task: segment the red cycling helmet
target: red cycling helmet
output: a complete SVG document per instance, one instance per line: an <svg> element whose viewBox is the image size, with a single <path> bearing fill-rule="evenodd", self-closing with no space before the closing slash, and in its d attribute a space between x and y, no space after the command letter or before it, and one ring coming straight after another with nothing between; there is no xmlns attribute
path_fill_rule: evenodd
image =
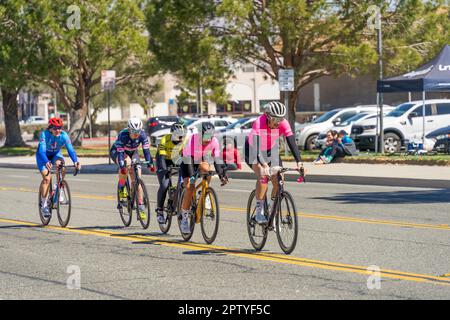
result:
<svg viewBox="0 0 450 320"><path fill-rule="evenodd" d="M63 126L63 122L61 118L56 117L52 117L54 118L49 119L49 127L61 127Z"/></svg>

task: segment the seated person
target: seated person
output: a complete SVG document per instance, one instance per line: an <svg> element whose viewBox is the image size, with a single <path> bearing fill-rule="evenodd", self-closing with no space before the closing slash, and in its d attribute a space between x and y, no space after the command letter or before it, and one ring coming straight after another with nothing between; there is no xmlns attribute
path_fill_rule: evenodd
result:
<svg viewBox="0 0 450 320"><path fill-rule="evenodd" d="M224 167L227 171L232 170L241 170L242 167L238 149L237 148L237 141L235 137L229 137L225 136L223 140L224 143L224 147L222 151L222 158L224 163Z"/></svg>
<svg viewBox="0 0 450 320"><path fill-rule="evenodd" d="M344 151L339 142L338 137L339 135L337 131L333 130L329 130L327 133L327 140L324 148L318 157L313 163L316 164L327 164L333 162L337 158L341 157L345 157Z"/></svg>
<svg viewBox="0 0 450 320"><path fill-rule="evenodd" d="M352 138L350 138L345 130L341 130L339 133L339 139L341 146L342 150L344 151L345 155L352 156L356 155L357 153L356 145L355 144Z"/></svg>

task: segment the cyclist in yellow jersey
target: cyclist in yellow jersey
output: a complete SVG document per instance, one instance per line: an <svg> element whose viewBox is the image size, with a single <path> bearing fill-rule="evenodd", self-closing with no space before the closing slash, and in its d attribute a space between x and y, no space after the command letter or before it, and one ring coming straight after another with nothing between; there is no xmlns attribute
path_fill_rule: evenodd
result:
<svg viewBox="0 0 450 320"><path fill-rule="evenodd" d="M165 200L169 184L169 173L168 168L171 166L179 165L181 158L181 153L185 143L186 129L182 123L176 123L171 126L171 133L163 136L157 149L156 159L157 175L160 186L157 195L157 206L156 211L158 224L164 224L165 220L162 214Z"/></svg>

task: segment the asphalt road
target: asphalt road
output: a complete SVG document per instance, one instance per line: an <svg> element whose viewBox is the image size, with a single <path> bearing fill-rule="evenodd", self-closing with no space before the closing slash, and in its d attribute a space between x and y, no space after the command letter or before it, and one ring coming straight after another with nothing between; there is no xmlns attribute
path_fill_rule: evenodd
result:
<svg viewBox="0 0 450 320"><path fill-rule="evenodd" d="M115 204L116 175L86 174L68 178L72 193L73 212L69 228L59 228L55 216L49 227L41 227L37 211L37 190L41 177L33 170L0 169L0 299L450 299L450 190L307 183L303 184L287 183L287 188L294 196L299 214L300 232L296 250L289 256L284 255L278 245L275 233L270 233L267 245L262 253L254 253L248 238L245 223L245 209L248 196L255 183L248 180L232 180L229 185L221 188L217 182L212 183L218 192L221 211L221 222L218 237L213 245L205 245L198 227L191 242L182 243L177 224L173 224L169 235L161 235L153 214L150 229L143 231L135 220L130 228L123 228ZM152 201L156 198L157 182L154 176L144 176ZM368 266L381 273L367 271Z"/></svg>

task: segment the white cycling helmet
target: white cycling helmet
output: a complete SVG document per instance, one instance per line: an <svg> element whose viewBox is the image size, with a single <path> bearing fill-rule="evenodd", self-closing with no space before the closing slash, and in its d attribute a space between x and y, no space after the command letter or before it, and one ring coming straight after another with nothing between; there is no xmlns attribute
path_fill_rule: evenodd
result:
<svg viewBox="0 0 450 320"><path fill-rule="evenodd" d="M267 104L266 104L264 108L265 109L265 113L271 117L276 118L284 118L286 114L286 108L284 104L280 102L271 102Z"/></svg>
<svg viewBox="0 0 450 320"><path fill-rule="evenodd" d="M187 131L184 125L180 123L173 123L170 129L171 135L172 133L171 137L172 141L176 141L180 139L185 137L187 133Z"/></svg>
<svg viewBox="0 0 450 320"><path fill-rule="evenodd" d="M128 122L128 128L133 131L137 131L142 130L143 125L142 121L138 118L130 118Z"/></svg>

